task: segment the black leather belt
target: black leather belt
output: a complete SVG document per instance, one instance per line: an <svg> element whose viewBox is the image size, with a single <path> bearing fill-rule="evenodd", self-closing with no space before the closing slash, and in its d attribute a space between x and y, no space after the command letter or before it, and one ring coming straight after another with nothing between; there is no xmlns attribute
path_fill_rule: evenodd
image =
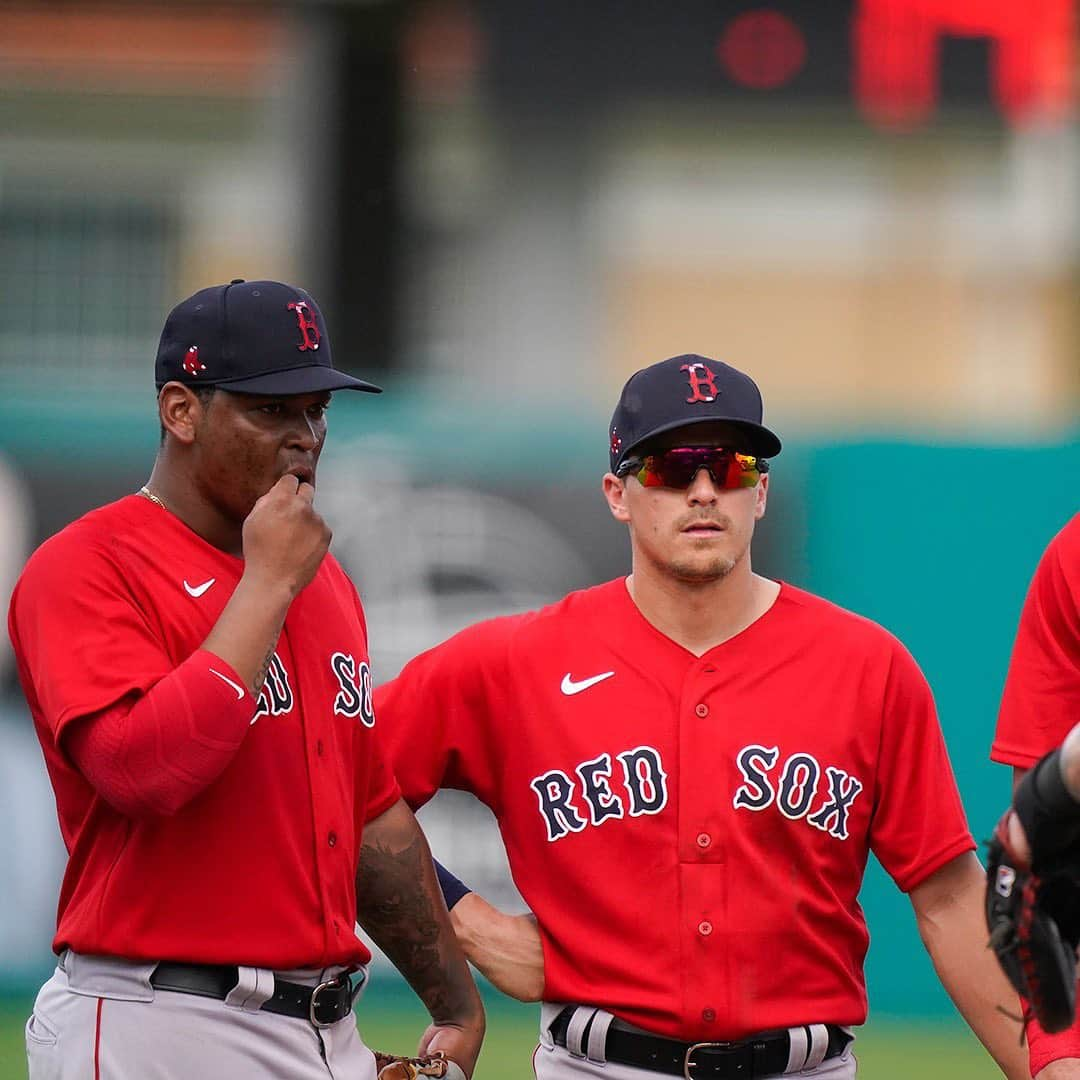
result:
<svg viewBox="0 0 1080 1080"><path fill-rule="evenodd" d="M262 1011L308 1020L317 1028L326 1028L348 1016L361 983L354 987L346 973L313 987L286 981L275 977L273 995L259 1006ZM160 990L173 991L224 1000L239 982L238 967L160 962L150 976L150 984Z"/></svg>
<svg viewBox="0 0 1080 1080"><path fill-rule="evenodd" d="M688 1043L639 1031L615 1018L607 1032L604 1055L608 1061L695 1080L750 1080L783 1074L789 1063L790 1041L787 1030L768 1032L737 1042L712 1042ZM822 1061L842 1054L852 1037L837 1026L829 1024L826 1028L828 1032L828 1046ZM555 1044L565 1048L567 1029L576 1007L571 1005L561 1011L549 1029Z"/></svg>

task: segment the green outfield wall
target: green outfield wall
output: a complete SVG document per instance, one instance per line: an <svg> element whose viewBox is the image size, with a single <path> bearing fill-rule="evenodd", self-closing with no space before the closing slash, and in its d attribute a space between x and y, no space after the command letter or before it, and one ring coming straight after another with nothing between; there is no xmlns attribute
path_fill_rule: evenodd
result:
<svg viewBox="0 0 1080 1080"><path fill-rule="evenodd" d="M974 835L985 838L1009 796L1009 771L987 760L998 702L1023 594L1041 552L1053 534L1080 508L1080 431L1046 443L994 444L989 438L937 443L929 438L849 439L793 432L773 471L770 510L756 544L756 566L878 621L905 641L931 682ZM606 463L606 414L595 407L559 408L540 401L508 408L480 407L465 389L397 384L380 400L340 394L330 410L331 440L326 459L355 472L357 485L369 482L377 461L393 461L424 484L446 479L531 507L582 556L578 576L598 580L626 571L629 547L602 504L598 484ZM93 504L130 492L145 478L158 438L151 394L118 393L90 386L73 395L50 397L16 387L0 404L0 453L25 486L35 542ZM943 1018L952 1012L919 943L909 903L872 860L862 898L872 936L868 967L873 1014ZM0 990L23 995L48 965L48 941L41 940L40 961L15 968L0 955ZM0 725L28 724L9 670ZM0 813L11 820L10 792L0 791ZM55 894L38 898L39 911L53 908ZM20 874L18 857L3 873ZM9 905L0 918L21 918Z"/></svg>

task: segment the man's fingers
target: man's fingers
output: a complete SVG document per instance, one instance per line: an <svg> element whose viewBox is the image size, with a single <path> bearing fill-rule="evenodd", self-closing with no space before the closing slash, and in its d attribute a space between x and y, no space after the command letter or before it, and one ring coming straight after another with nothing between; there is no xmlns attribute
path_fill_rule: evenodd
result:
<svg viewBox="0 0 1080 1080"><path fill-rule="evenodd" d="M1009 816L1007 826L1009 841L1010 845L1017 856L1022 862L1025 869L1029 866L1031 857L1030 846L1022 826L1016 813L1012 812Z"/></svg>
<svg viewBox="0 0 1080 1080"><path fill-rule="evenodd" d="M268 493L295 494L297 486L300 482L299 478L292 474L286 473L278 479Z"/></svg>
<svg viewBox="0 0 1080 1080"><path fill-rule="evenodd" d="M293 473L284 473L275 483L266 495L299 496L310 504L314 498L314 486Z"/></svg>

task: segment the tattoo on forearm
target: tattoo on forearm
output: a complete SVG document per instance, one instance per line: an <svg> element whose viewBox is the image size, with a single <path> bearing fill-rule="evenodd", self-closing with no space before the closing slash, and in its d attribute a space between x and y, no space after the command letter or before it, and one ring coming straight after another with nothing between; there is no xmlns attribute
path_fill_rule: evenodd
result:
<svg viewBox="0 0 1080 1080"><path fill-rule="evenodd" d="M357 884L359 921L401 972L424 1003L435 1020L447 1019L457 1015L469 996L467 967L462 961L452 962L440 945L440 927L430 889L435 883L426 846L420 836L412 835L399 850L381 838L369 841L366 834L361 852Z"/></svg>
<svg viewBox="0 0 1080 1080"><path fill-rule="evenodd" d="M255 676L253 691L253 696L258 697L265 682L270 664L274 655L276 647L276 642L271 646Z"/></svg>

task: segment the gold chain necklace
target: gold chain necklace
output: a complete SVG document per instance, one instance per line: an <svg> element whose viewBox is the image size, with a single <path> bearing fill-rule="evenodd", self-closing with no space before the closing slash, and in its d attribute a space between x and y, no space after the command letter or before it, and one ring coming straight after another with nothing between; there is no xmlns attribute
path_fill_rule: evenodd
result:
<svg viewBox="0 0 1080 1080"><path fill-rule="evenodd" d="M143 485L139 490L138 494L142 495L165 510L167 511L168 509L164 502L145 485Z"/></svg>

